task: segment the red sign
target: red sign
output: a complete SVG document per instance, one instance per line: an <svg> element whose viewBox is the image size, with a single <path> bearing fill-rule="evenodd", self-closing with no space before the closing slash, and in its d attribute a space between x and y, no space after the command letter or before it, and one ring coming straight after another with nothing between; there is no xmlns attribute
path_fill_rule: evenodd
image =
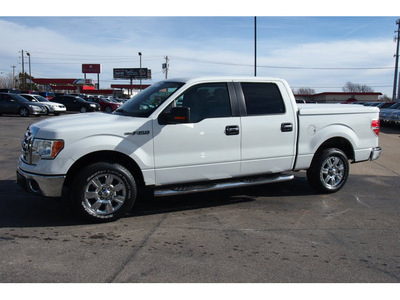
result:
<svg viewBox="0 0 400 300"><path fill-rule="evenodd" d="M82 73L101 73L101 65L99 64L82 64Z"/></svg>

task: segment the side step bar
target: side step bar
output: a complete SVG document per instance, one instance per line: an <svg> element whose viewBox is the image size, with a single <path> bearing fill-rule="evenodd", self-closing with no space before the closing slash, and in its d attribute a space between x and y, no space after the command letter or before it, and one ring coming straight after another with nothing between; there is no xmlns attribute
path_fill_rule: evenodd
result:
<svg viewBox="0 0 400 300"><path fill-rule="evenodd" d="M225 189L243 187L264 184L280 182L292 180L295 177L292 175L277 174L277 175L250 177L243 178L230 181L213 182L196 184L192 184L173 186L169 186L168 188L154 189L154 196L158 197L165 196L178 195L199 192L212 191Z"/></svg>

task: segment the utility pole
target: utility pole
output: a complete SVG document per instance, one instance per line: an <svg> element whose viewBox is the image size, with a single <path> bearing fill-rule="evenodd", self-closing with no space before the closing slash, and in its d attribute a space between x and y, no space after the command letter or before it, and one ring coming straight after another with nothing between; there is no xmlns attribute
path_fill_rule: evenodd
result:
<svg viewBox="0 0 400 300"><path fill-rule="evenodd" d="M400 20L399 18L396 22L397 26L398 24L398 30L394 32L396 33L397 31L397 38L395 36L395 40L397 39L397 45L395 58L396 58L395 66L394 77L393 92L392 101L396 101L399 96L399 94L396 95L397 82L399 57L399 49L400 31ZM399 85L399 89L398 93L400 93L400 83Z"/></svg>
<svg viewBox="0 0 400 300"><path fill-rule="evenodd" d="M166 56L164 57L166 61L165 62L162 66L162 67L165 72L165 79L168 79L169 62L169 60L168 56Z"/></svg>
<svg viewBox="0 0 400 300"><path fill-rule="evenodd" d="M254 20L254 75L256 78L257 74L257 18L255 15Z"/></svg>

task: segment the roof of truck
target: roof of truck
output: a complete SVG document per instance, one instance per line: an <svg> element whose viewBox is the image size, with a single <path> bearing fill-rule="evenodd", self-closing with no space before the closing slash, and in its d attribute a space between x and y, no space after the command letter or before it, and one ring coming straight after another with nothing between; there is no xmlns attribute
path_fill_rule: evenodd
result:
<svg viewBox="0 0 400 300"><path fill-rule="evenodd" d="M266 77L243 76L205 76L203 77L182 77L167 79L167 81L175 81L189 83L208 81L249 81L253 82L278 81L284 81L284 80L280 78Z"/></svg>

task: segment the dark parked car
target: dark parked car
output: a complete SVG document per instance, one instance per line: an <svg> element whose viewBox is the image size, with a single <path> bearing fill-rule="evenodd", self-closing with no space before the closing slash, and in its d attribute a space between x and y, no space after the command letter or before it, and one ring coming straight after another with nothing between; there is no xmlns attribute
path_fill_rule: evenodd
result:
<svg viewBox="0 0 400 300"><path fill-rule="evenodd" d="M47 109L45 105L38 103L33 103L24 98L17 94L9 93L0 93L0 114L18 114L23 117L26 117L30 115L43 115L47 113Z"/></svg>
<svg viewBox="0 0 400 300"><path fill-rule="evenodd" d="M79 111L83 113L87 112L100 111L100 105L96 103L92 102L85 101L85 100L77 96L69 95L60 95L62 96L57 96L52 99L52 101L63 104L66 107L67 111Z"/></svg>
<svg viewBox="0 0 400 300"><path fill-rule="evenodd" d="M55 93L53 92L39 92L39 95L43 96L45 99L46 97L46 99L51 101L55 96Z"/></svg>
<svg viewBox="0 0 400 300"><path fill-rule="evenodd" d="M109 113L113 112L115 110L121 106L123 104L116 103L104 98L90 98L90 97L86 100L89 101L94 102L99 104L101 108L101 110L106 112Z"/></svg>

